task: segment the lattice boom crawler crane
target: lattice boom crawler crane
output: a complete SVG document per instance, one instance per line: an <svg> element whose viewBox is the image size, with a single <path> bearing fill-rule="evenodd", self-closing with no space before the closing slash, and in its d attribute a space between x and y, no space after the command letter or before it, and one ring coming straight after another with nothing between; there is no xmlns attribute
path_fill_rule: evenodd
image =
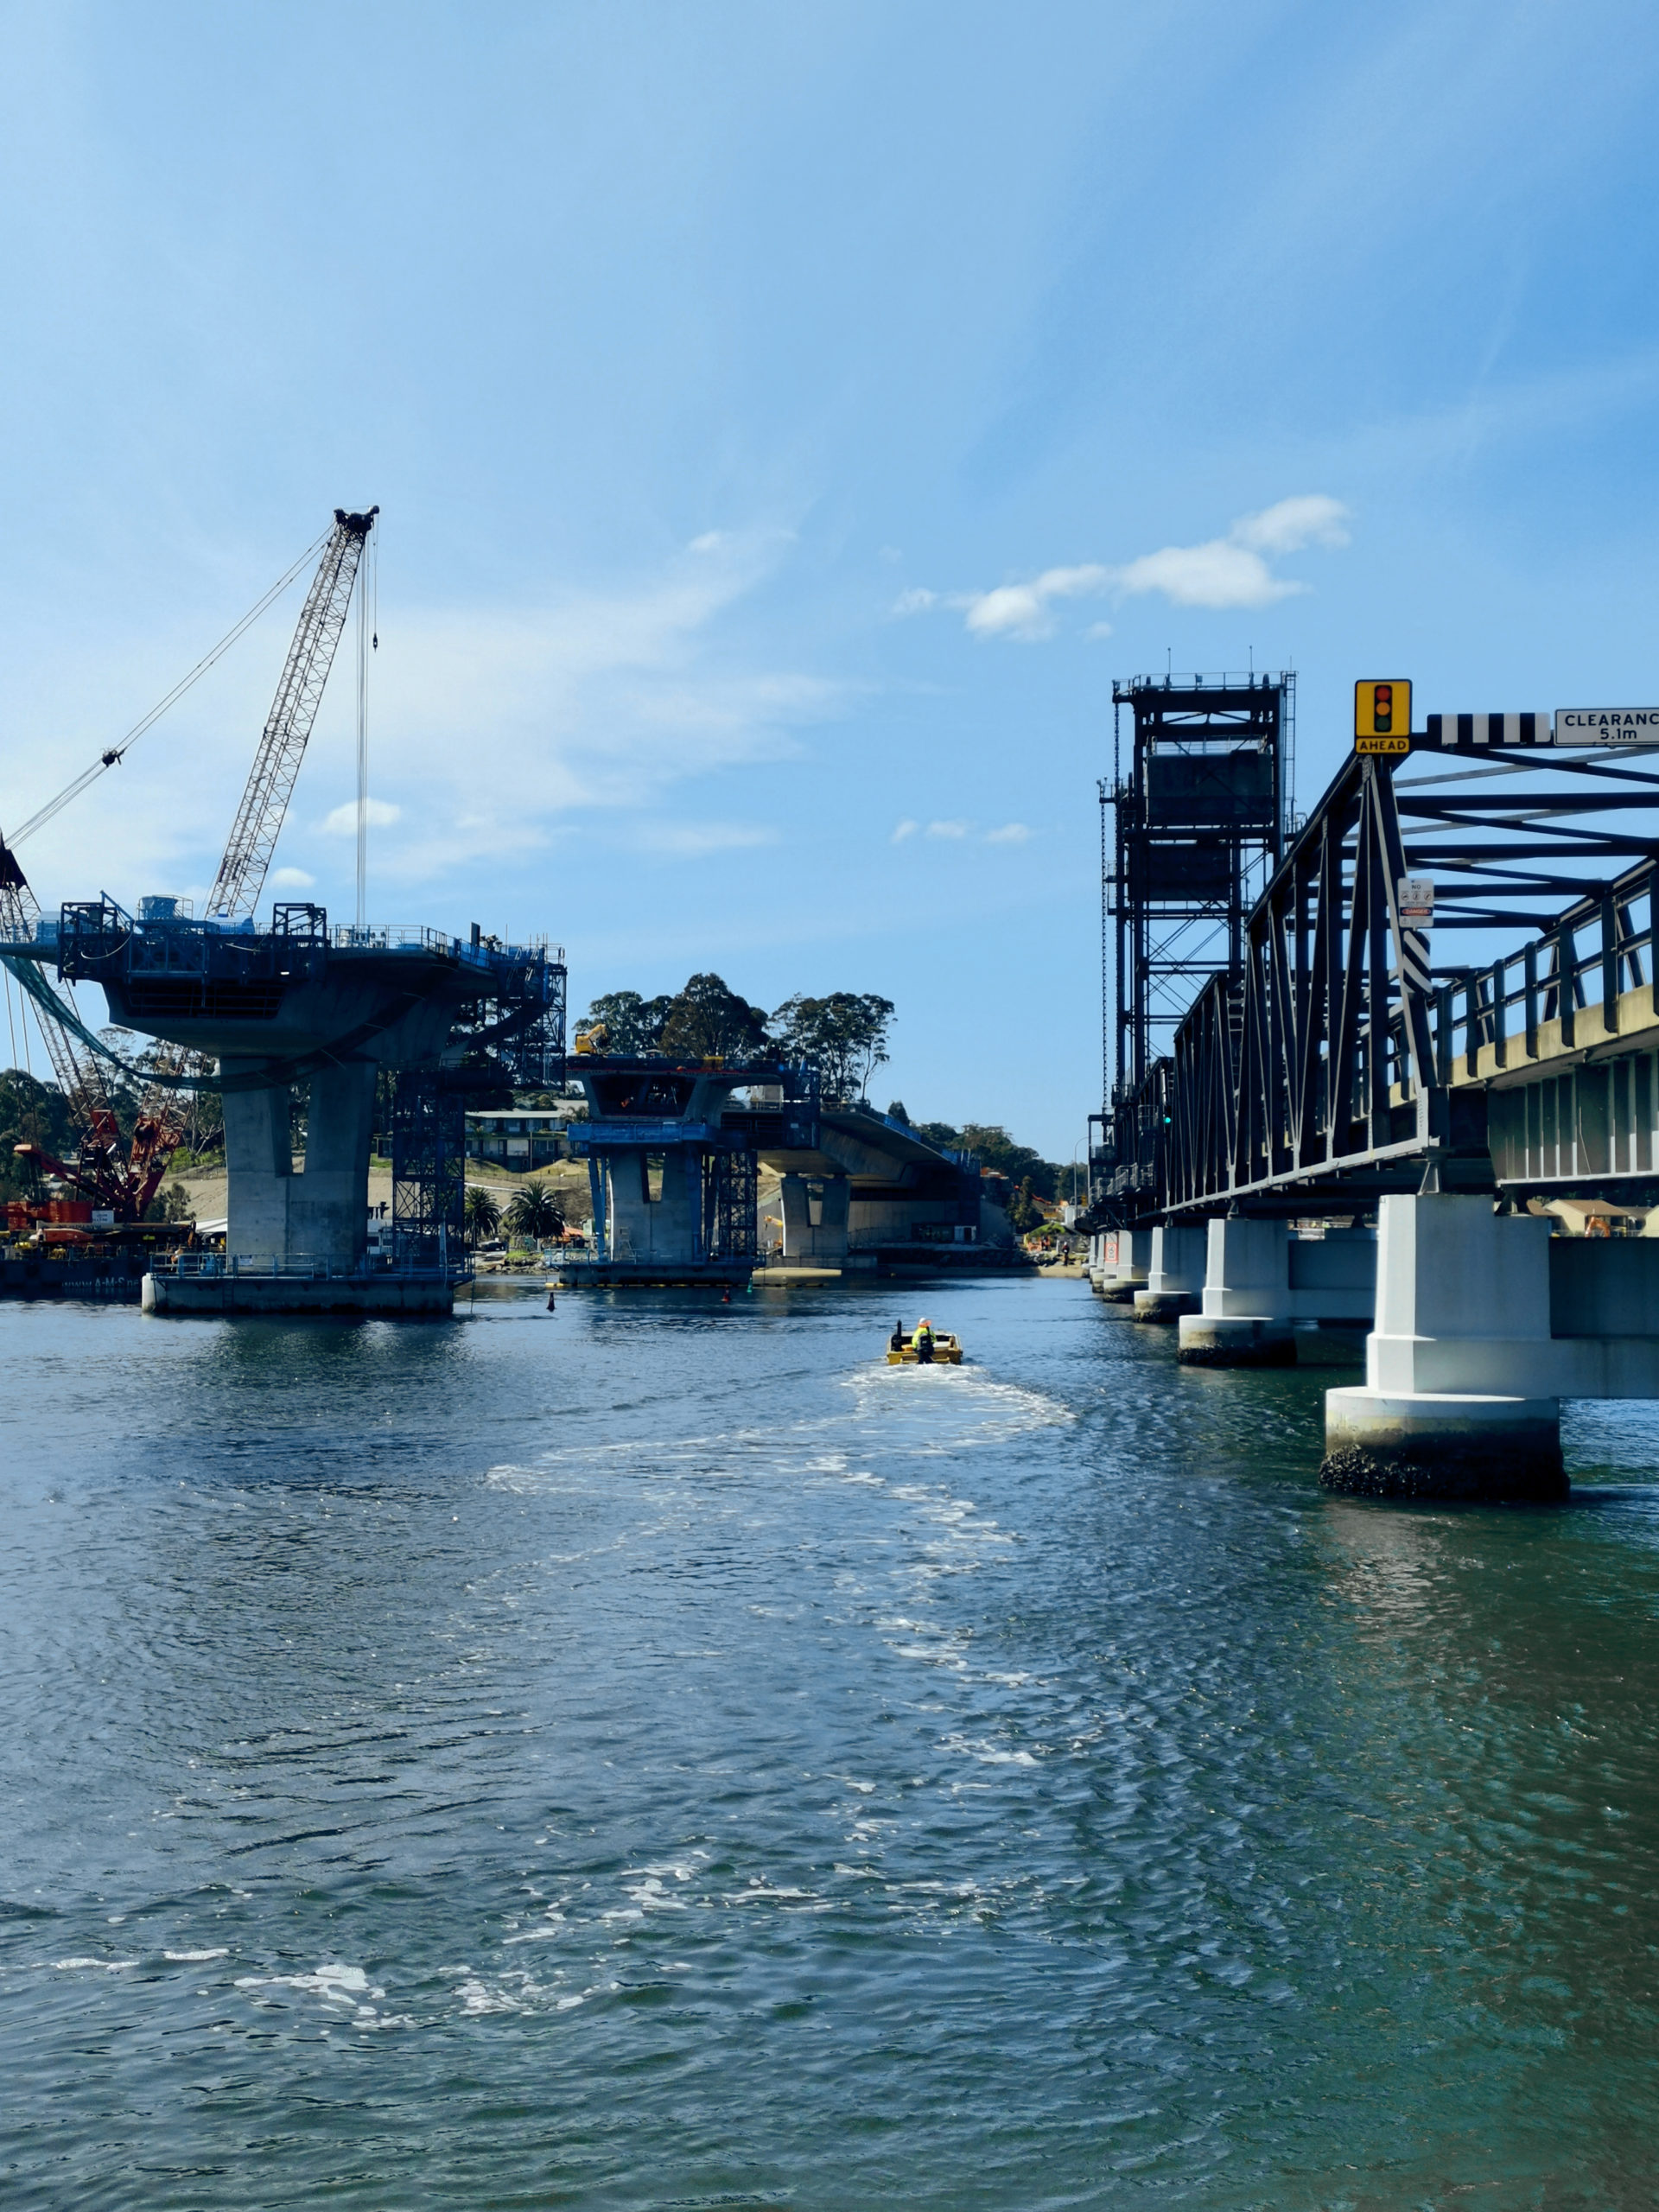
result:
<svg viewBox="0 0 1659 2212"><path fill-rule="evenodd" d="M175 1095L161 1084L151 1084L138 1113L130 1144L124 1147L118 1117L99 1063L55 1016L48 1005L35 1001L35 1020L78 1136L76 1159L67 1163L31 1142L15 1146L16 1154L76 1188L94 1206L128 1224L143 1219L162 1179L168 1159L182 1135L183 1116ZM10 941L34 939L39 936L40 908L16 855L0 837L0 931Z"/></svg>

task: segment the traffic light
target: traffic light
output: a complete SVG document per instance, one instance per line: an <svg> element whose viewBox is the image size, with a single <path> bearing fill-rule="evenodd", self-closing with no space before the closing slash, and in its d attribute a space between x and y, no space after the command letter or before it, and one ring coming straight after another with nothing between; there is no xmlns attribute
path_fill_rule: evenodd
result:
<svg viewBox="0 0 1659 2212"><path fill-rule="evenodd" d="M1355 737L1358 751L1402 753L1408 752L1411 725L1411 683L1404 679L1376 680L1367 679L1355 684Z"/></svg>

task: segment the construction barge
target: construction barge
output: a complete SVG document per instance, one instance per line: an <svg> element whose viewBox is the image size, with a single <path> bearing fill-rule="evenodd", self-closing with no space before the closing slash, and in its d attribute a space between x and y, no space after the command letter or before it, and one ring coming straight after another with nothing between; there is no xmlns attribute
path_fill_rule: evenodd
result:
<svg viewBox="0 0 1659 2212"><path fill-rule="evenodd" d="M194 1233L190 1224L93 1223L93 1208L79 1202L57 1199L39 1205L12 1202L6 1206L6 1240L0 1243L0 1298L140 1304L144 1277L160 1262L166 1263L190 1241Z"/></svg>

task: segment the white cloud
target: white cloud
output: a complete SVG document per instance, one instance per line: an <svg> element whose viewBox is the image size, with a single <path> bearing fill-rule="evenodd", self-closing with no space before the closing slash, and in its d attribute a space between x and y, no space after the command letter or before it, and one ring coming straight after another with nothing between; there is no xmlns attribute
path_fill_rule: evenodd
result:
<svg viewBox="0 0 1659 2212"><path fill-rule="evenodd" d="M974 635L1036 640L1051 635L1057 625L1052 605L1055 601L1098 593L1109 587L1113 572L1095 563L1047 569L1030 583L1001 586L969 600L965 626Z"/></svg>
<svg viewBox="0 0 1659 2212"><path fill-rule="evenodd" d="M681 857L702 857L715 853L757 848L778 842L777 830L761 825L714 823L667 823L646 825L640 830L632 841L640 849Z"/></svg>
<svg viewBox="0 0 1659 2212"><path fill-rule="evenodd" d="M1351 542L1345 525L1349 512L1343 504L1325 494L1292 496L1235 523L1230 535L1235 543L1266 554L1292 553L1311 543L1338 548Z"/></svg>
<svg viewBox="0 0 1659 2212"><path fill-rule="evenodd" d="M1011 822L987 833L984 842L1001 844L1022 844L1030 839L1032 832L1027 825L1018 822Z"/></svg>
<svg viewBox="0 0 1659 2212"><path fill-rule="evenodd" d="M968 834L969 825L963 820L936 820L927 823L925 834L929 838L952 840L963 839Z"/></svg>
<svg viewBox="0 0 1659 2212"><path fill-rule="evenodd" d="M313 875L296 867L286 866L272 871L268 879L268 887L273 890L295 889L307 889L314 887L316 879Z"/></svg>
<svg viewBox="0 0 1659 2212"><path fill-rule="evenodd" d="M897 823L892 834L891 842L896 845L914 836L920 826L915 819L906 817Z"/></svg>
<svg viewBox="0 0 1659 2212"><path fill-rule="evenodd" d="M353 800L334 807L324 819L321 826L326 834L355 837L358 823L358 803ZM371 798L365 801L365 810L369 827L389 827L401 819L402 809L395 804Z"/></svg>
<svg viewBox="0 0 1659 2212"><path fill-rule="evenodd" d="M1158 592L1176 605L1221 609L1259 607L1310 588L1306 583L1275 575L1268 560L1314 545L1335 549L1349 543L1346 507L1327 494L1292 496L1236 521L1226 536L1190 546L1168 546L1118 566L1084 563L1046 569L1029 582L1007 583L981 592L941 593L918 586L903 593L893 611L901 617L943 607L963 609L967 630L978 638L1039 641L1056 634L1060 601L1111 592L1130 595ZM1084 632L1090 639L1111 637L1113 626L1099 620Z"/></svg>
<svg viewBox="0 0 1659 2212"><path fill-rule="evenodd" d="M1274 577L1260 554L1224 539L1190 547L1168 547L1131 562L1119 573L1119 588L1127 594L1160 593L1175 605L1218 609L1259 607L1307 589L1305 584Z"/></svg>
<svg viewBox="0 0 1659 2212"><path fill-rule="evenodd" d="M1255 513L1238 518L1227 537L1186 547L1167 547L1132 562L1114 573L1116 588L1126 594L1160 593L1176 605L1224 609L1259 607L1308 590L1306 584L1274 575L1263 556L1294 552L1313 543L1335 548L1348 543L1345 506L1326 495L1309 494L1288 498Z"/></svg>

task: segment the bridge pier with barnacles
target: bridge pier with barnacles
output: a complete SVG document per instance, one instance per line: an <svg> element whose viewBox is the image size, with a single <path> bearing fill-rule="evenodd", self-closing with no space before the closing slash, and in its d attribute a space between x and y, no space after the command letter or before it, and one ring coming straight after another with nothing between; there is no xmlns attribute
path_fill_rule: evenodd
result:
<svg viewBox="0 0 1659 2212"><path fill-rule="evenodd" d="M1114 1088L1091 1139L1092 1276L1103 1294L1131 1300L1140 1319L1177 1320L1180 1360L1214 1366L1364 1358L1364 1380L1327 1393L1325 1484L1371 1496L1545 1498L1563 1494L1559 1406L1574 1397L1659 1397L1659 1239L1563 1236L1543 1210L1555 1201L1639 1212L1659 1204L1659 1024L1653 969L1659 784L1645 757L1659 742L1659 716L1562 715L1436 716L1389 749L1357 750L1270 868L1238 925L1236 887L1211 916L1238 957L1213 962L1166 1042ZM1429 948L1459 931L1478 957L1444 962ZM1108 909L1130 894L1108 879ZM1191 1239L1205 1236L1201 1281Z"/></svg>

